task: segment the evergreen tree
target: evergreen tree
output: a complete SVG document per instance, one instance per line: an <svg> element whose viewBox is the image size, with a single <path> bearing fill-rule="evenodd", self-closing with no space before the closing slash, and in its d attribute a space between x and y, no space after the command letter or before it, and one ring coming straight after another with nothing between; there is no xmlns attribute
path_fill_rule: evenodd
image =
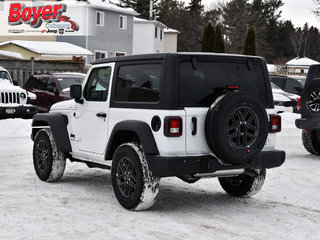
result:
<svg viewBox="0 0 320 240"><path fill-rule="evenodd" d="M120 0L118 4L117 5L121 7L127 8L131 8L135 10L136 12L140 14L139 18L149 19L150 1L151 0ZM158 0L153 0L154 10L155 12L156 10L156 4Z"/></svg>
<svg viewBox="0 0 320 240"><path fill-rule="evenodd" d="M217 53L225 53L225 46L223 37L221 27L218 25L216 28L215 34L214 47L214 52Z"/></svg>
<svg viewBox="0 0 320 240"><path fill-rule="evenodd" d="M201 14L201 13L203 10L203 5L201 4L201 0L191 0L188 7L186 8L192 13L196 13Z"/></svg>
<svg viewBox="0 0 320 240"><path fill-rule="evenodd" d="M246 55L256 55L255 37L255 34L254 27L250 27L248 30L244 45L243 54Z"/></svg>
<svg viewBox="0 0 320 240"><path fill-rule="evenodd" d="M202 42L202 46L201 51L204 52L214 52L214 45L215 35L214 28L211 23L208 23L204 30L203 38Z"/></svg>

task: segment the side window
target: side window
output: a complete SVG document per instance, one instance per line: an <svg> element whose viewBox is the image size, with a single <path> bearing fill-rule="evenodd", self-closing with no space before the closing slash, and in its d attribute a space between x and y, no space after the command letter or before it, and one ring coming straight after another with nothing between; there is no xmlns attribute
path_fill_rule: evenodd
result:
<svg viewBox="0 0 320 240"><path fill-rule="evenodd" d="M143 64L139 65L121 66L118 73L117 82L116 101L142 102L158 102L160 99L160 83L162 76L162 64Z"/></svg>
<svg viewBox="0 0 320 240"><path fill-rule="evenodd" d="M100 67L102 68L97 68L93 69L90 75L87 83L84 90L84 98L88 101L106 101L107 99L109 86L111 71L111 67Z"/></svg>
<svg viewBox="0 0 320 240"><path fill-rule="evenodd" d="M26 88L31 88L34 84L37 79L35 77L31 76L27 81L25 85Z"/></svg>
<svg viewBox="0 0 320 240"><path fill-rule="evenodd" d="M45 77L41 77L39 78L38 79L38 80L35 85L34 88L38 90L45 91L47 90L48 82L49 78Z"/></svg>

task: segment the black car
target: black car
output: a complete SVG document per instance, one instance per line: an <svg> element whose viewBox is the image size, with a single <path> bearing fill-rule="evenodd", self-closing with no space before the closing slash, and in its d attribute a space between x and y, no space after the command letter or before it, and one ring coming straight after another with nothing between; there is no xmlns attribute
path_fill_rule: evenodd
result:
<svg viewBox="0 0 320 240"><path fill-rule="evenodd" d="M277 75L270 75L270 80L284 91L287 92L295 94L301 95L301 92L305 84L306 78L305 76L297 76Z"/></svg>

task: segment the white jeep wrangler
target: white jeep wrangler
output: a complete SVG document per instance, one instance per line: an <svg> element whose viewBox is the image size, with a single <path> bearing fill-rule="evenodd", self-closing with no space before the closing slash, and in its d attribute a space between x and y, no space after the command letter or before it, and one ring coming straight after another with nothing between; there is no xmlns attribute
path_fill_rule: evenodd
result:
<svg viewBox="0 0 320 240"><path fill-rule="evenodd" d="M44 181L58 181L63 175L67 158L73 161L84 162L90 167L98 167L111 169L112 183L115 195L120 204L127 209L140 210L147 209L153 205L159 190L160 177L176 176L190 184L204 177L218 177L222 188L230 195L240 197L248 197L259 191L263 184L267 168L273 168L282 165L285 159L285 152L275 150L276 132L281 131L281 118L274 114L272 92L265 62L263 58L237 55L189 53L155 54L131 56L99 60L95 62L82 85L71 85L70 93L73 100L53 104L49 113L36 115L33 120L32 139L34 140L33 157L34 168L39 178Z"/></svg>
<svg viewBox="0 0 320 240"><path fill-rule="evenodd" d="M27 91L17 86L14 86L13 82L9 73L5 68L0 67L0 119L15 118L32 118L37 112L37 107L27 104L28 95Z"/></svg>

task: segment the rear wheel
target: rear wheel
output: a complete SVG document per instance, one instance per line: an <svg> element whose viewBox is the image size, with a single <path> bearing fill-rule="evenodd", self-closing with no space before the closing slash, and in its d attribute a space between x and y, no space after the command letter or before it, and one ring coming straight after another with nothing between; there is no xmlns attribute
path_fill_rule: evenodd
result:
<svg viewBox="0 0 320 240"><path fill-rule="evenodd" d="M249 197L255 194L260 191L264 183L264 182L266 175L266 169L257 169L255 170L250 170L250 171L235 177L229 177L219 178L219 182L222 187L229 195L237 197Z"/></svg>
<svg viewBox="0 0 320 240"><path fill-rule="evenodd" d="M56 144L50 129L41 129L36 135L34 140L33 153L33 160L34 168L38 177L43 181L53 182L60 180L63 175L65 169L66 161L66 155L62 152L57 150Z"/></svg>
<svg viewBox="0 0 320 240"><path fill-rule="evenodd" d="M302 140L304 148L310 153L316 155L320 155L320 140L319 142L320 136L320 130L303 130L302 133Z"/></svg>
<svg viewBox="0 0 320 240"><path fill-rule="evenodd" d="M154 177L149 169L144 153L140 144L136 143L124 143L116 151L113 158L111 173L113 189L116 197L119 202L124 208L132 210L144 210L152 207L155 202L159 189L159 184L160 178Z"/></svg>

